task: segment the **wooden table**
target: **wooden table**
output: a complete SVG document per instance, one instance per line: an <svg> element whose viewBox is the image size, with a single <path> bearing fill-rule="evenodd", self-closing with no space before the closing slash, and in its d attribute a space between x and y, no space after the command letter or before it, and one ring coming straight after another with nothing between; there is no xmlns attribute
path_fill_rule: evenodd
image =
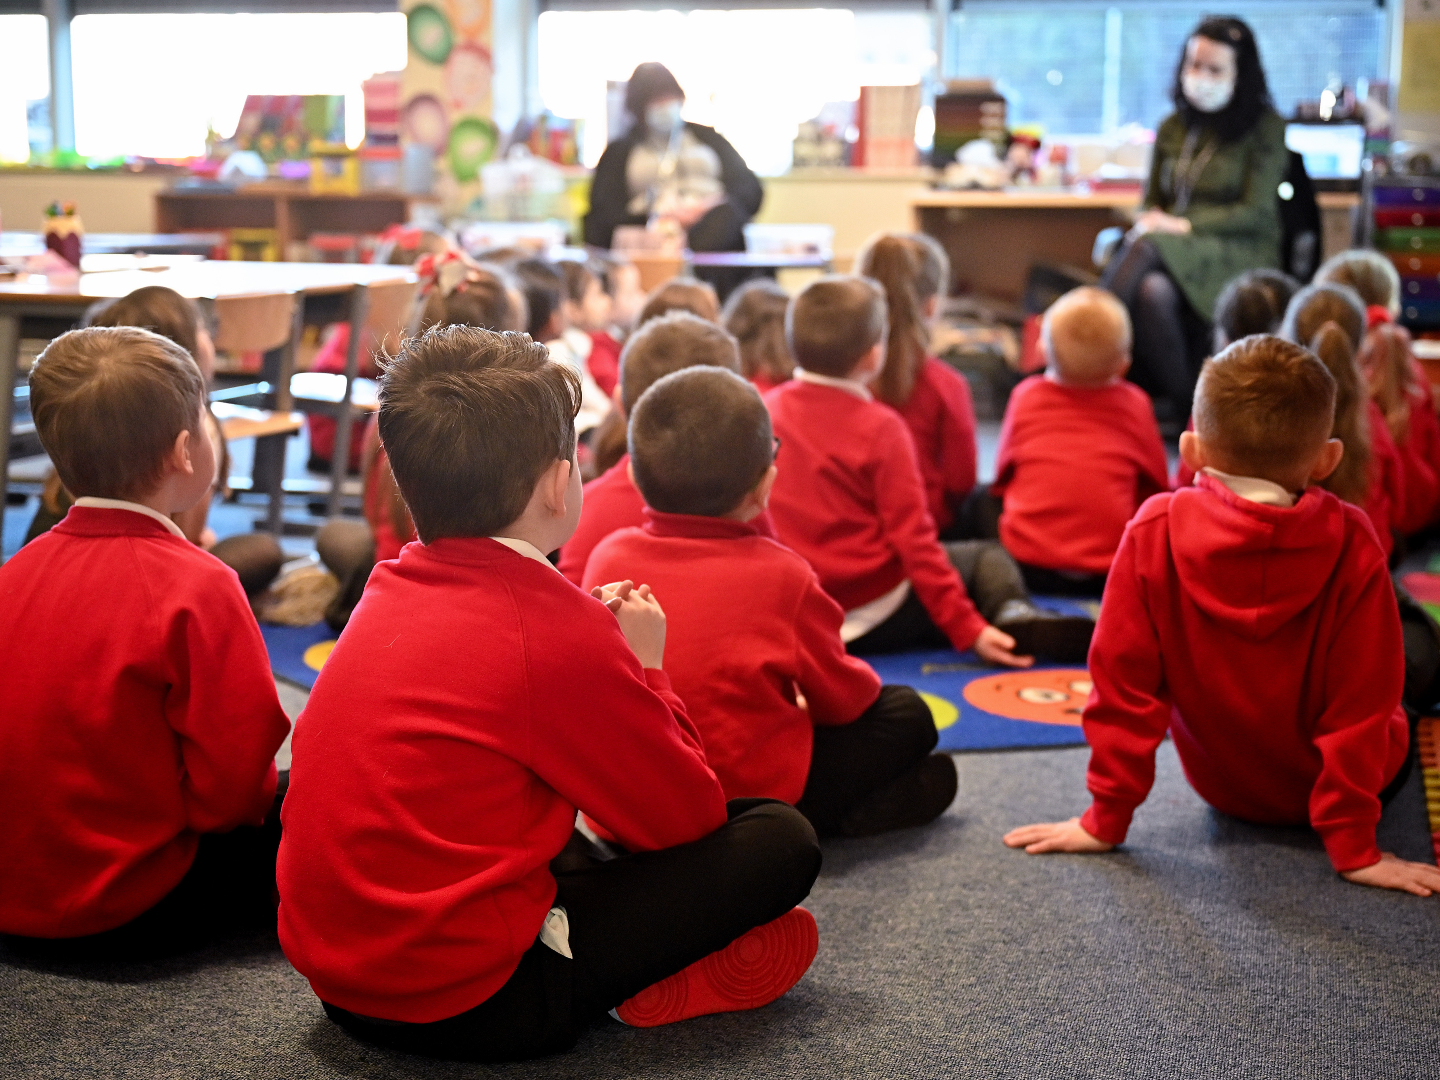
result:
<svg viewBox="0 0 1440 1080"><path fill-rule="evenodd" d="M206 255L226 240L224 234L217 232L193 232L157 234L103 233L87 233L82 240L82 251L86 254L106 255L143 253L155 255L166 254L183 254ZM45 250L44 235L37 232L19 232L7 231L0 234L0 257L22 257L39 254Z"/></svg>
<svg viewBox="0 0 1440 1080"><path fill-rule="evenodd" d="M69 280L53 280L33 274L0 281L0 429L7 435L0 443L0 477L7 478L19 346L22 336L53 337L72 327L95 300L124 296L145 285L165 285L188 297L203 301L225 297L284 292L299 294L295 331L288 346L266 354L263 375L266 408L289 413L292 401L290 384L299 332L304 323L351 322L351 353L359 348L366 314L366 287L379 282L412 278L409 270L403 267L320 263L259 263L211 261L180 265L160 272L120 271L81 274ZM255 484L270 491L271 499L267 523L272 531L280 532L283 510L284 451L261 453L257 443ZM334 513L346 469L345 453L335 454L330 505ZM352 415L348 385L336 428L348 433ZM352 354L349 370L356 368Z"/></svg>

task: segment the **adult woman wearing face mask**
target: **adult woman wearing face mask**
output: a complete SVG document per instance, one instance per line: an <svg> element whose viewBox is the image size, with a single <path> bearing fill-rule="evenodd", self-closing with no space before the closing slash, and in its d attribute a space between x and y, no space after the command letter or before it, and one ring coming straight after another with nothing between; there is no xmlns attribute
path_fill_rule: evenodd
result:
<svg viewBox="0 0 1440 1080"><path fill-rule="evenodd" d="M1199 366L1209 348L1211 312L1223 285L1245 270L1279 266L1282 231L1276 193L1288 169L1283 119L1274 111L1253 33L1243 21L1226 17L1206 17L1187 40L1177 67L1172 95L1176 111L1159 126L1143 209L1125 243L1108 266L1103 281L1129 308L1134 326L1132 378L1156 400L1157 415L1170 428L1182 427L1188 416Z"/></svg>
<svg viewBox="0 0 1440 1080"><path fill-rule="evenodd" d="M625 108L635 122L628 133L608 144L595 169L584 230L585 243L609 249L617 225L645 225L653 217L671 219L687 231L689 249L697 251L744 251L743 225L758 211L764 194L760 182L731 144L712 128L681 120L684 93L673 74L662 63L640 63L627 85Z"/></svg>

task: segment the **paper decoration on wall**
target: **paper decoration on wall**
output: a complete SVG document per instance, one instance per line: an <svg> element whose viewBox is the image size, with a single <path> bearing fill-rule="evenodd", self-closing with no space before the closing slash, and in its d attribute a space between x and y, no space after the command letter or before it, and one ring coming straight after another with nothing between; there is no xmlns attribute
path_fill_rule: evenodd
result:
<svg viewBox="0 0 1440 1080"><path fill-rule="evenodd" d="M493 78L491 0L405 0L409 54L404 76L403 104L401 110L401 140L408 146L423 147L435 156L437 194L446 206L457 209L477 195L480 169L496 152L500 136L491 118Z"/></svg>

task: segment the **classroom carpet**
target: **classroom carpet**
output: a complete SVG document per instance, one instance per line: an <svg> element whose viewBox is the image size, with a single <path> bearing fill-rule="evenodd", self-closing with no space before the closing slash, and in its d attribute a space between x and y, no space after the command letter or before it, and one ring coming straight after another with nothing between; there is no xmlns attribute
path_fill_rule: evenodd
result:
<svg viewBox="0 0 1440 1080"><path fill-rule="evenodd" d="M952 809L933 826L879 837L826 843L824 868L807 904L818 920L822 943L814 966L790 994L768 1008L644 1030L604 1021L568 1055L525 1064L482 1066L436 1062L366 1047L334 1028L269 935L246 938L181 959L133 967L25 966L0 949L0 1076L22 1080L74 1077L281 1080L468 1078L619 1080L623 1078L1045 1078L1432 1078L1440 1074L1440 902L1346 884L1331 871L1318 839L1307 830L1259 828L1216 814L1188 789L1169 743L1160 750L1156 785L1121 851L1101 856L1029 856L1005 849L998 838L1016 824L1067 817L1085 807L1083 748L956 756L961 792ZM1418 774L1381 820L1382 845L1406 858L1430 858L1430 836Z"/></svg>

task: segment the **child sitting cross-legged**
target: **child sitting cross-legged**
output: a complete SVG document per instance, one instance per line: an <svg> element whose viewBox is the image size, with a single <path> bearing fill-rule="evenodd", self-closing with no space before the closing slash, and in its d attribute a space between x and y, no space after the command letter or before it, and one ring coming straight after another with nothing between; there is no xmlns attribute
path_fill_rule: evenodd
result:
<svg viewBox="0 0 1440 1080"><path fill-rule="evenodd" d="M134 326L75 330L49 344L30 374L30 399L38 435L74 502L65 517L0 568L0 742L0 809L8 823L0 837L0 933L29 939L22 947L85 957L158 955L234 929L274 926L276 754L291 726L278 702L264 644L236 572L188 540L173 519L210 494L216 471L204 380L189 352L169 339Z"/></svg>
<svg viewBox="0 0 1440 1080"><path fill-rule="evenodd" d="M1336 381L1311 352L1274 336L1257 335L1241 339L1203 366L1194 403L1195 430L1181 436L1181 452L1198 475L1194 486L1150 499L1127 528L1110 574L1089 663L1095 687L1082 719L1091 754L1087 783L1094 801L1082 818L1014 829L1004 842L1031 852L1103 852L1124 841L1134 813L1152 788L1158 744L1170 733L1190 784L1207 802L1224 813L1261 824L1310 824L1319 834L1335 868L1350 881L1428 895L1440 886L1440 869L1381 854L1374 833L1383 805L1397 792L1409 773L1407 724L1402 702L1401 630L1385 560L1363 512L1315 485L1338 466L1345 447L1332 436Z"/></svg>
<svg viewBox="0 0 1440 1080"><path fill-rule="evenodd" d="M1099 596L1126 523L1147 498L1169 488L1165 450L1148 396L1123 378L1130 361L1131 328L1126 308L1108 291L1086 287L1066 293L1047 310L1041 327L1048 371L1023 381L1012 393L1001 429L993 494L1004 499L998 527L1001 542L1020 565L1028 588L1040 592Z"/></svg>
<svg viewBox="0 0 1440 1080"><path fill-rule="evenodd" d="M926 647L972 648L987 662L1024 666L1036 655L1062 662L1083 662L1094 625L1088 618L1059 616L1032 605L1017 565L997 542L975 541L941 544L929 509L910 430L897 412L874 399L868 386L886 363L886 296L877 283L855 276L826 276L808 286L791 302L786 334L798 365L793 379L765 395L775 431L785 445L786 465L775 481L769 508L780 540L811 562L824 589L846 611L840 634L851 652L859 655Z"/></svg>
<svg viewBox="0 0 1440 1080"><path fill-rule="evenodd" d="M626 578L646 581L667 603L667 670L703 737L707 759L729 797L766 796L796 804L821 836L870 834L931 821L949 807L956 790L956 768L947 754L932 754L938 738L928 706L909 686L884 686L866 662L847 654L839 633L844 616L804 559L757 531L753 523L764 510L778 471L770 418L758 391L727 369L693 367L661 378L637 401L629 427L630 471L646 501L645 524L611 534L591 553L584 584L588 587ZM736 603L735 582L744 581L744 601Z"/></svg>
<svg viewBox="0 0 1440 1080"><path fill-rule="evenodd" d="M807 895L821 864L815 833L800 813L776 800L726 800L696 732L662 668L666 618L651 590L624 580L585 595L545 559L573 532L581 504L574 422L581 394L578 374L525 335L447 326L408 341L381 377L379 431L420 539L377 568L318 680L298 731L278 865L281 945L337 1023L365 1040L430 1056L470 1060L520 1059L570 1049L583 1029L611 1012L631 1025L651 1026L702 1014L759 1007L786 992L806 970L818 947L814 919L796 905ZM633 853L604 861L575 827L577 808Z"/></svg>

